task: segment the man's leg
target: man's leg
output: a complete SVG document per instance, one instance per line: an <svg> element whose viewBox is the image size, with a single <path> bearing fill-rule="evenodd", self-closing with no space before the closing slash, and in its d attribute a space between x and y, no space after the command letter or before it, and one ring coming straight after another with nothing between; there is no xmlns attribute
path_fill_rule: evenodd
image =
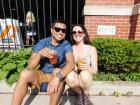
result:
<svg viewBox="0 0 140 105"><path fill-rule="evenodd" d="M16 85L14 92L12 101L12 105L21 105L24 97L25 97L25 96L27 92L28 87L28 83L33 82L37 82L37 81L36 77L35 72L27 70L23 71L22 71L19 79Z"/></svg>
<svg viewBox="0 0 140 105"><path fill-rule="evenodd" d="M59 85L58 90L56 93L52 94L51 93L50 100L50 105L58 105L59 100L62 92L64 90L64 86L65 82L66 81L62 80Z"/></svg>
<svg viewBox="0 0 140 105"><path fill-rule="evenodd" d="M50 105L58 105L59 100L62 92L64 89L65 80L61 80L59 85L58 90L56 93L51 94L50 99ZM61 70L59 68L55 68L57 69L54 69L53 75L54 75Z"/></svg>

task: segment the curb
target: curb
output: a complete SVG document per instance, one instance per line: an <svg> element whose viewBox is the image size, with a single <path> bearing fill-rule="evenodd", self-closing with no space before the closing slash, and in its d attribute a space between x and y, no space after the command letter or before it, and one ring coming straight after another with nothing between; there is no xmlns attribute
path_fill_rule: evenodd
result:
<svg viewBox="0 0 140 105"><path fill-rule="evenodd" d="M90 95L107 95L107 96L115 94L113 93L115 92L119 92L120 94L124 94L122 95L129 93L127 92L132 92L131 96L132 95L136 96L140 96L140 82L136 82L120 81L93 81L93 83L90 91ZM0 82L1 85L0 90L0 95L1 93L4 94L12 94L15 86L17 84L13 84L12 87L10 87L6 84L4 80L3 80L1 81ZM66 84L65 91L66 95L68 93L66 92L69 88ZM46 94L44 93L40 92L42 93L38 93L41 94Z"/></svg>

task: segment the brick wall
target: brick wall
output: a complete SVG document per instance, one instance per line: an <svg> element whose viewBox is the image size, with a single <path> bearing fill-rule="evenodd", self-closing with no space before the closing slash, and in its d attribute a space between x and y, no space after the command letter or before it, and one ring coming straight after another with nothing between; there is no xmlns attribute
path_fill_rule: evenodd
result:
<svg viewBox="0 0 140 105"><path fill-rule="evenodd" d="M92 38L97 34L97 26L100 25L107 25L116 26L116 34L112 36L114 37L116 37L127 36L128 38L129 28L129 24L130 18L127 16L86 16L85 19L85 25L89 33L91 39ZM107 35L99 35L103 37Z"/></svg>
<svg viewBox="0 0 140 105"><path fill-rule="evenodd" d="M140 0L134 0L134 4L140 3Z"/></svg>
<svg viewBox="0 0 140 105"><path fill-rule="evenodd" d="M140 17L139 13L137 14L130 14L125 16L125 15L107 15L85 15L85 25L89 33L90 37L90 38L99 37L114 37L119 38L132 39L136 39L140 40ZM86 4L84 5L96 5L94 6L103 5L119 6L118 7L121 5L122 6L126 6L131 7L138 3L140 3L140 0L85 0ZM116 26L116 31L115 35L97 35L97 29L98 25L103 25Z"/></svg>

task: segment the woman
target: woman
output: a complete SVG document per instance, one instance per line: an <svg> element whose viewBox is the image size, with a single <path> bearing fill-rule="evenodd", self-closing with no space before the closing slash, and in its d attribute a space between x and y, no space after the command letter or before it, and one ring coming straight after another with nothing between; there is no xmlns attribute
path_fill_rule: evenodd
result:
<svg viewBox="0 0 140 105"><path fill-rule="evenodd" d="M76 101L76 105L92 105L91 100L90 102L88 95L89 97L89 91L92 84L93 78L93 74L95 74L96 73L98 68L97 67L97 52L95 47L91 45L87 31L84 26L79 24L75 24L74 26L73 24L71 35L72 33L73 54L74 52L75 62L76 62L75 69L66 77L66 81L69 86L70 87L77 93L78 93Z"/></svg>
<svg viewBox="0 0 140 105"><path fill-rule="evenodd" d="M36 19L35 21L35 17L33 13L34 12L28 11L26 15L26 25L27 29L26 38L26 44L29 45L30 38L31 38L32 44L33 46L35 44L35 40L34 36L36 35L35 25Z"/></svg>

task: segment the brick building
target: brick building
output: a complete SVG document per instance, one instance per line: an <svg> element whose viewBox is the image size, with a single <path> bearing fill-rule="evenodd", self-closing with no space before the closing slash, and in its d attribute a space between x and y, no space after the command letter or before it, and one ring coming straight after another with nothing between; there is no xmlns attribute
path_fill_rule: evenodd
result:
<svg viewBox="0 0 140 105"><path fill-rule="evenodd" d="M140 0L85 0L84 15L85 18L84 19L85 25L89 33L90 37L90 38L97 37L113 37L120 38L140 40Z"/></svg>

